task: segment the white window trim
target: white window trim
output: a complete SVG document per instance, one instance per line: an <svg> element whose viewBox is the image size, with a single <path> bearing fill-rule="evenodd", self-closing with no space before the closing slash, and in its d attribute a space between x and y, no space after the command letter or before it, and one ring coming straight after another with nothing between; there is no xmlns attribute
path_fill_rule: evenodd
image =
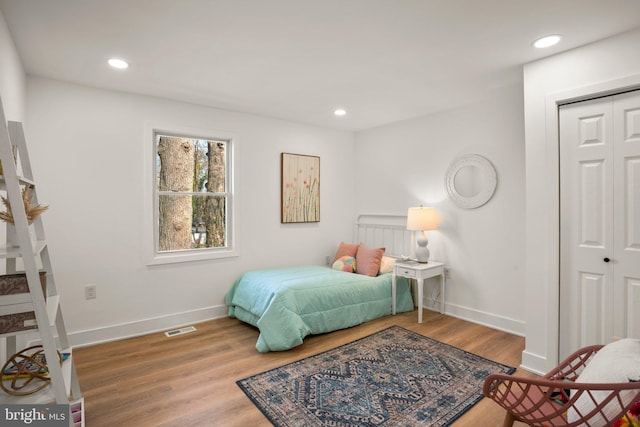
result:
<svg viewBox="0 0 640 427"><path fill-rule="evenodd" d="M236 192L238 187L237 146L238 140L237 135L233 133L211 129L202 129L178 125L145 123L143 159L144 169L144 207L143 246L145 250L146 265L158 265L235 257L239 256L236 222L236 214L238 207ZM158 219L156 214L154 182L155 184L155 177L156 146L155 135L160 134L177 135L199 139L228 141L228 148L232 164L227 166L231 168L227 175L232 179L228 189L227 218L227 247L222 249L216 248L192 250L176 252L158 253L157 248Z"/></svg>

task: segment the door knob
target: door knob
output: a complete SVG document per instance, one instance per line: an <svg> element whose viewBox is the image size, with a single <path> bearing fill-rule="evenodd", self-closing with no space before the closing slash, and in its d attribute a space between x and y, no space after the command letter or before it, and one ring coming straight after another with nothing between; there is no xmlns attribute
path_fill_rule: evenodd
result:
<svg viewBox="0 0 640 427"><path fill-rule="evenodd" d="M602 260L606 263L610 262L610 258L606 257Z"/></svg>

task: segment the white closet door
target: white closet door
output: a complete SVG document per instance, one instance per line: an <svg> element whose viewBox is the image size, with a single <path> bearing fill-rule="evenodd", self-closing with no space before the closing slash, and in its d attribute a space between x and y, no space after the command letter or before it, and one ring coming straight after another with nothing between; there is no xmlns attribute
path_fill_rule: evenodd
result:
<svg viewBox="0 0 640 427"><path fill-rule="evenodd" d="M640 94L636 92L572 104L560 107L560 177L561 181L560 218L560 360L575 350L586 345L611 342L615 337L639 336L640 330L638 309L640 296Z"/></svg>
<svg viewBox="0 0 640 427"><path fill-rule="evenodd" d="M614 96L614 118L616 118L614 129L615 153L614 162L614 207L616 214L614 221L614 257L612 262L614 270L614 311L620 315L614 316L614 335L621 337L640 338L640 91Z"/></svg>
<svg viewBox="0 0 640 427"><path fill-rule="evenodd" d="M613 333L613 323L610 314L613 309L613 268L603 259L612 257L613 247L613 161L612 98L604 98L560 107L560 163L561 195L560 252L561 256L560 291L560 360L582 346L609 341Z"/></svg>

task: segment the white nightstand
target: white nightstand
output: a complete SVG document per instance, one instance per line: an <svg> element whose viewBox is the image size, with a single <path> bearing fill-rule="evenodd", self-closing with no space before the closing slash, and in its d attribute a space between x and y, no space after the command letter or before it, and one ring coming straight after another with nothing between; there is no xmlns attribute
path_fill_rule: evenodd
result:
<svg viewBox="0 0 640 427"><path fill-rule="evenodd" d="M422 323L423 297L424 280L433 277L440 276L441 293L440 294L440 313L444 315L445 289L445 277L444 264L439 262L431 261L427 263L421 263L409 261L404 262L400 261L396 261L393 271L392 280L392 314L396 315L396 277L399 276L411 279L416 279L418 287L418 323Z"/></svg>

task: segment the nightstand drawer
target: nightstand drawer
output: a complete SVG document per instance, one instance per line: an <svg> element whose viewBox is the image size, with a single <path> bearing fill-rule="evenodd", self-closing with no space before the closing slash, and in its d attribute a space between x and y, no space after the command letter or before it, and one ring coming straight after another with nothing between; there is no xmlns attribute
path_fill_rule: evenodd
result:
<svg viewBox="0 0 640 427"><path fill-rule="evenodd" d="M415 278L416 276L416 270L403 268L402 269L401 267L396 270L397 271L397 275L400 275L409 278Z"/></svg>

